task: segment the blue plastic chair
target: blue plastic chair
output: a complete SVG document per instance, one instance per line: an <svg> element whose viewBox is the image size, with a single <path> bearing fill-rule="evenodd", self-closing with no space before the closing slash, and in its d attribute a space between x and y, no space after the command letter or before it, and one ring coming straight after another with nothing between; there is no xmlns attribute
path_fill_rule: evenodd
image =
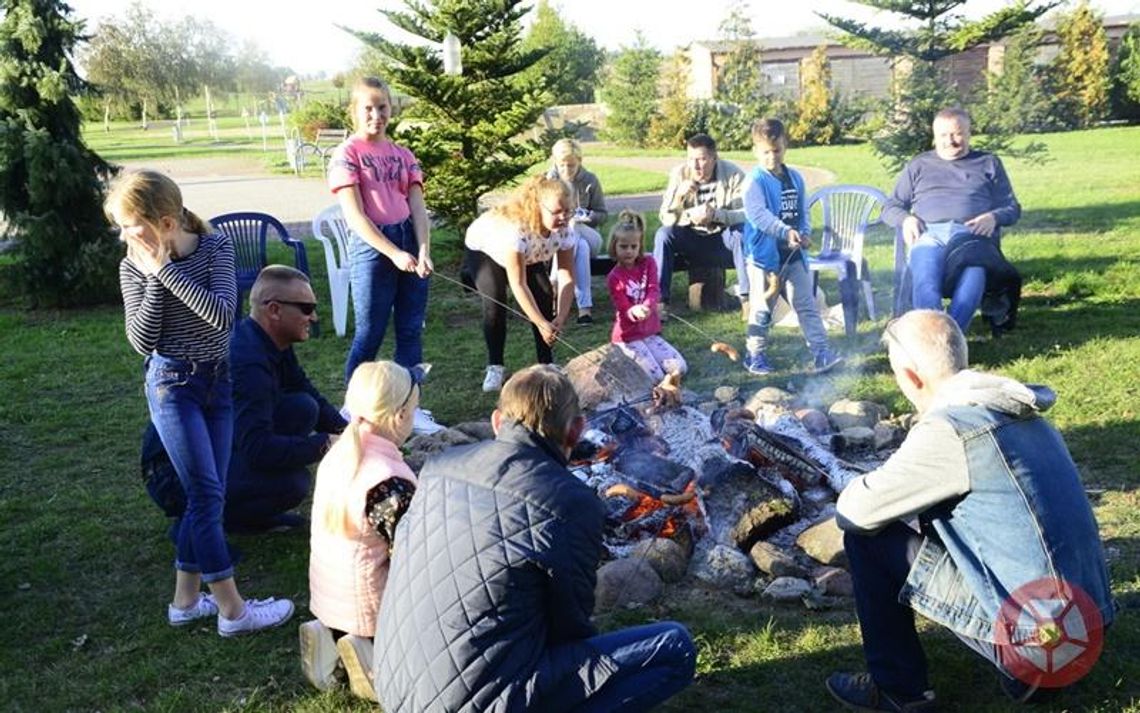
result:
<svg viewBox="0 0 1140 713"><path fill-rule="evenodd" d="M234 246L238 294L236 317L241 318L245 293L251 289L261 269L267 265L267 238L270 230L275 231L277 238L294 251L294 266L305 274L310 275L306 251L302 242L291 237L283 224L271 215L257 212L235 212L215 216L209 220L214 228L231 239Z"/></svg>

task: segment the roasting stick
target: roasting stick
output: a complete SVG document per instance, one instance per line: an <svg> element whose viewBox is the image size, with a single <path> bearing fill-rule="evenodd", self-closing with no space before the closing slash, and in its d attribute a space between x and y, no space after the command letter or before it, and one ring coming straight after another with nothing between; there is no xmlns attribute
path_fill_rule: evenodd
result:
<svg viewBox="0 0 1140 713"><path fill-rule="evenodd" d="M475 289L474 291L484 298L496 303L529 323L531 320L522 312ZM437 271L433 271L432 275L439 277L458 286L463 289L471 289L466 285L456 279ZM584 355L581 350L560 336L556 335L556 341L562 343L577 355ZM617 387L623 387L616 377L599 368L598 374L605 374ZM629 583L629 577L627 577L618 591L618 601L624 595ZM659 538L668 519L663 518L654 535L654 540ZM648 549L638 558L640 562L646 561L648 556ZM709 336L702 330L690 324L696 330L704 335ZM679 506L667 504L665 506L670 508ZM638 399L635 403L643 400Z"/></svg>
<svg viewBox="0 0 1140 713"><path fill-rule="evenodd" d="M481 292L476 288L470 288L459 280L437 271L432 271L432 275L441 278L458 286L465 290L472 289L482 297L502 307L527 322L533 324L530 318L524 313L514 308L509 305ZM556 333L555 340L565 346L578 356L585 356L584 352ZM602 374L615 386L624 391L626 386L619 381L615 376L599 368L597 373ZM594 365L601 367L600 363L595 360Z"/></svg>
<svg viewBox="0 0 1140 713"><path fill-rule="evenodd" d="M670 311L669 316L670 320L674 319L689 327L699 334L707 339L711 342L711 351L723 354L733 361L738 361L740 353L727 342L723 341L689 321Z"/></svg>

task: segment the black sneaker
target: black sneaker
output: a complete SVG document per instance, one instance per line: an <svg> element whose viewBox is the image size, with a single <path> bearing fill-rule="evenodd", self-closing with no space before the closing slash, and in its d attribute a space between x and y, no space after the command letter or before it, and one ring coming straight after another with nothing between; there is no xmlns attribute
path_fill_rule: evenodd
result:
<svg viewBox="0 0 1140 713"><path fill-rule="evenodd" d="M582 313L577 318L577 325L589 325L594 323L591 313Z"/></svg>
<svg viewBox="0 0 1140 713"><path fill-rule="evenodd" d="M900 713L928 713L937 710L933 691L928 691L921 696L909 698L887 693L879 688L868 673L834 673L824 682L830 694L847 709L866 712L885 711Z"/></svg>

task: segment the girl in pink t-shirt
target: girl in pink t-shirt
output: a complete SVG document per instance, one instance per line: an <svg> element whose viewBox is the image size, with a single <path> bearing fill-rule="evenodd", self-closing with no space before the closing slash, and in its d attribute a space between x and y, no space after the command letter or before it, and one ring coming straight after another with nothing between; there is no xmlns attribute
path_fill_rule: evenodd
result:
<svg viewBox="0 0 1140 713"><path fill-rule="evenodd" d="M617 262L605 280L616 311L611 340L621 351L632 359L655 381L660 381L668 373L686 373L687 365L680 353L660 336L661 326L658 310L660 296L657 267L654 258L643 253L645 225L642 215L623 209L610 235L609 255Z"/></svg>
<svg viewBox="0 0 1140 713"><path fill-rule="evenodd" d="M434 270L430 256L430 225L425 208L422 171L413 153L389 140L386 132L391 114L391 94L385 82L374 77L361 77L354 86L349 107L355 129L353 134L333 152L327 180L339 203L352 234L349 242L350 282L355 318L354 336L345 367L345 382L349 381L358 364L375 359L383 341L390 317L394 320L396 343L394 361L409 369L422 361L422 333L428 294L428 275ZM439 430L423 411L416 413L417 431Z"/></svg>

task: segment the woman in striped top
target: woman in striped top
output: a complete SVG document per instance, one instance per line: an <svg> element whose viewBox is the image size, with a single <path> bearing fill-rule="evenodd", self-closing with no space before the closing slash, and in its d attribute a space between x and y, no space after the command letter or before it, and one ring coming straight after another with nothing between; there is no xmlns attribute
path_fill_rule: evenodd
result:
<svg viewBox="0 0 1140 713"><path fill-rule="evenodd" d="M181 191L171 179L154 171L140 171L123 176L110 193L104 207L109 218L119 226L128 251L120 266L120 284L125 308L127 337L133 349L145 356L146 392L151 419L168 453L187 496L187 508L177 528L175 597L168 608L168 622L176 626L216 614L219 635L230 636L281 624L293 614L293 604L287 600L244 601L236 588L231 561L222 526L225 482L232 442L232 406L228 359L228 345L237 299L232 242L182 206ZM203 580L211 594L200 593Z"/></svg>

